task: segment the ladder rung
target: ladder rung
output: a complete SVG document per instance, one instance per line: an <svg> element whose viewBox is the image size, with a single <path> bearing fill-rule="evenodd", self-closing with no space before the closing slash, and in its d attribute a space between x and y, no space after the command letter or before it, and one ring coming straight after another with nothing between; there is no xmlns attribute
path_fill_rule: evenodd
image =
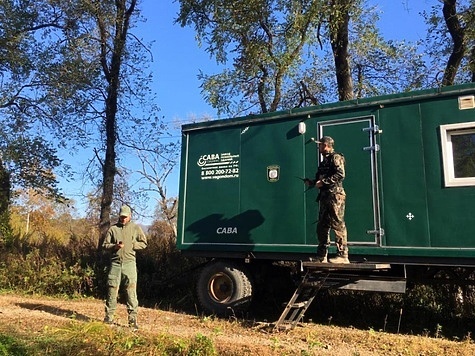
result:
<svg viewBox="0 0 475 356"><path fill-rule="evenodd" d="M302 282L302 286L305 287L311 287L315 288L316 287L323 286L325 283L322 281L312 281L308 282Z"/></svg>
<svg viewBox="0 0 475 356"><path fill-rule="evenodd" d="M312 302L318 290L321 288L322 282L312 278L313 282L309 282L310 275L306 274L298 287L295 291L293 296L288 303L279 319L273 329L278 329L284 326L293 328L303 317L305 312ZM302 300L298 302L295 301L298 299Z"/></svg>

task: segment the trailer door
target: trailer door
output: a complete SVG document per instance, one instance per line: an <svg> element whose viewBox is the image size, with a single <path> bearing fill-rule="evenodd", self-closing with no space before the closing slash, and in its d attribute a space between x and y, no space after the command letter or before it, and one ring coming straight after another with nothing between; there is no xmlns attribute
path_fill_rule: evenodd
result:
<svg viewBox="0 0 475 356"><path fill-rule="evenodd" d="M378 132L374 116L355 117L321 122L317 123L318 137L331 136L335 141L335 151L343 154L346 161L345 167L346 175L344 182L344 187L347 195L346 204L345 220L348 231L348 245L380 245L383 233L380 222L379 199L378 181L377 176L376 157L379 147L376 142L375 137Z"/></svg>

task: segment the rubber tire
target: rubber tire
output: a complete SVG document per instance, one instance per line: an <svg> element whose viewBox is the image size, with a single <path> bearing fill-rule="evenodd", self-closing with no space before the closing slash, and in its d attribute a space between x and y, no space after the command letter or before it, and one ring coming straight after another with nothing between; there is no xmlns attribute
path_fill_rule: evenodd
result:
<svg viewBox="0 0 475 356"><path fill-rule="evenodd" d="M215 261L207 265L201 270L196 287L197 296L201 307L206 313L221 316L234 315L246 311L249 307L252 301L253 293L253 286L248 272L244 266L230 261Z"/></svg>

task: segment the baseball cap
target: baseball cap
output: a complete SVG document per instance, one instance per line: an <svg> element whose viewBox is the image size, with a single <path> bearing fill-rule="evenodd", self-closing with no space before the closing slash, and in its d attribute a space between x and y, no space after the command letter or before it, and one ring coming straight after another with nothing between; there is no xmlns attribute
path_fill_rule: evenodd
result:
<svg viewBox="0 0 475 356"><path fill-rule="evenodd" d="M328 136L324 136L322 137L317 141L315 142L319 143L322 143L332 145L334 144L334 141L332 137Z"/></svg>
<svg viewBox="0 0 475 356"><path fill-rule="evenodd" d="M130 207L126 206L128 205L123 205L120 209L119 216L129 217L131 215L131 211Z"/></svg>

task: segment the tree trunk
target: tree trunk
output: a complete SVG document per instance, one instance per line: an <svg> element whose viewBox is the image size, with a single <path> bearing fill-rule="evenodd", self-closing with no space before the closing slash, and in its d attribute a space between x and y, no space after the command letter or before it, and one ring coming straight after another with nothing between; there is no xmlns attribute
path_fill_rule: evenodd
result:
<svg viewBox="0 0 475 356"><path fill-rule="evenodd" d="M339 101L349 100L354 98L349 55L348 51L349 37L349 28L350 11L352 0L331 0L330 19L330 34L331 44L335 65L336 75L338 90Z"/></svg>
<svg viewBox="0 0 475 356"><path fill-rule="evenodd" d="M444 0L443 11L443 15L449 32L453 41L453 49L447 63L442 82L442 86L446 86L454 84L456 74L465 52L465 45L464 41L465 31L461 25L457 15L456 0Z"/></svg>
<svg viewBox="0 0 475 356"><path fill-rule="evenodd" d="M7 238L10 231L9 213L10 195L11 186L10 183L10 174L5 168L1 159L0 160L0 240L3 240Z"/></svg>
<svg viewBox="0 0 475 356"><path fill-rule="evenodd" d="M113 198L114 188L114 180L116 173L116 155L117 125L116 118L118 103L118 95L119 89L121 64L130 23L130 18L135 8L136 0L131 0L127 8L127 0L116 0L116 12L115 31L110 65L107 64L107 55L108 51L106 47L107 41L107 35L106 26L100 14L98 16L98 23L101 36L102 49L101 60L103 70L107 83L107 96L105 102L105 144L106 150L103 165L103 181L100 218L100 240L99 244L101 245L110 226L111 207Z"/></svg>
<svg viewBox="0 0 475 356"><path fill-rule="evenodd" d="M475 46L473 46L472 49L469 61L469 68L471 75L471 82L475 82Z"/></svg>

